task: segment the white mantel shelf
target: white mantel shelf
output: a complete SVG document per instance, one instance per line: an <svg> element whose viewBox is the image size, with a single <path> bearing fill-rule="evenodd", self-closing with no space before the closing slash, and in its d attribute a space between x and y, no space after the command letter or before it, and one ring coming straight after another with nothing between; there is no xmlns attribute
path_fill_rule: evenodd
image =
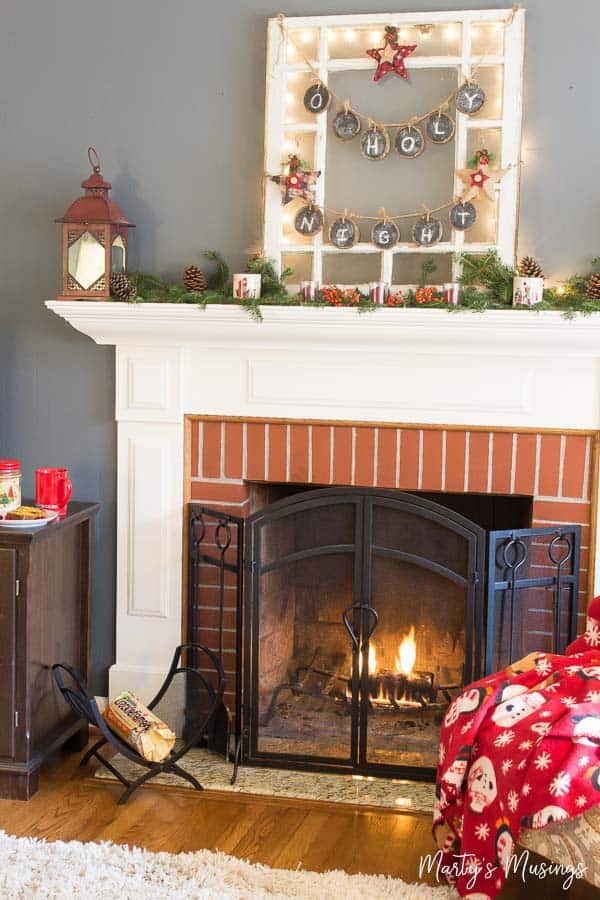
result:
<svg viewBox="0 0 600 900"><path fill-rule="evenodd" d="M416 309L383 309L361 314L350 308L263 307L264 322L256 322L239 306L211 305L203 310L194 305L105 302L47 302L47 308L99 344L115 345L117 448L117 621L116 664L110 669L110 696L129 688L148 700L161 684L175 646L180 643L182 623L182 525L186 415L319 421L370 422L518 429L523 428L600 431L600 316L565 320L559 312L495 311L480 313ZM600 584L600 552L596 583Z"/></svg>
<svg viewBox="0 0 600 900"><path fill-rule="evenodd" d="M600 357L600 315L567 319L557 311L493 310L484 312L407 309L384 309L361 313L351 308L279 307L262 307L263 322L257 322L242 308L230 305L208 305L204 310L192 304L47 301L47 308L66 320L77 330L89 336L98 344L195 344L205 348L274 347L298 350L303 345L309 348L348 350L376 348L380 351L413 352L417 349L481 354L493 348L503 355L523 354Z"/></svg>

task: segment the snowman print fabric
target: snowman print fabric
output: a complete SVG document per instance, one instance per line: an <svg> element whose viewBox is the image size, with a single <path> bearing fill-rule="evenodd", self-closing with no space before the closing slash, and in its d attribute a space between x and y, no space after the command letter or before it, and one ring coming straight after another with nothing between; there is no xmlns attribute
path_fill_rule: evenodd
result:
<svg viewBox="0 0 600 900"><path fill-rule="evenodd" d="M461 897L492 900L504 886L521 828L542 828L552 822L577 816L600 802L600 597L590 607L586 632L571 645L565 656L535 653L499 673L480 680L451 703L442 726L433 827L434 836L443 856L443 869Z"/></svg>

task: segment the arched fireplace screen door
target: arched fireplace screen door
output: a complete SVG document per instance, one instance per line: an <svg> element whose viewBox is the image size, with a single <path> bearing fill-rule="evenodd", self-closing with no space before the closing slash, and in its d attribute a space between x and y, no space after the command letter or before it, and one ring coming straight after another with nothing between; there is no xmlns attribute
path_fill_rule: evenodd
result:
<svg viewBox="0 0 600 900"><path fill-rule="evenodd" d="M437 761L440 724L449 704L464 685L482 674L485 531L452 511L414 495L344 488L312 491L272 504L249 518L246 533L244 726L247 762L398 774L430 778Z"/></svg>

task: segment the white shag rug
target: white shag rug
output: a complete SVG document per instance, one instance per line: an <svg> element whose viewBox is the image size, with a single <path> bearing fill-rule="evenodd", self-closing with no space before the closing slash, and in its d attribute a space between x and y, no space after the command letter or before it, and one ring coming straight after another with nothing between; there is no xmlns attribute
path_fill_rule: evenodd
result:
<svg viewBox="0 0 600 900"><path fill-rule="evenodd" d="M281 870L248 863L228 855L205 850L179 854L159 853L107 843L51 842L30 838L17 838L0 831L0 898L43 898L47 900L71 900L76 897L91 900L192 900L283 900L288 897L303 900L322 900L326 897L342 897L346 900L453 900L457 895L448 888L413 884L381 876L350 875L337 871L320 874L304 871ZM401 852L401 848L390 848L390 853Z"/></svg>

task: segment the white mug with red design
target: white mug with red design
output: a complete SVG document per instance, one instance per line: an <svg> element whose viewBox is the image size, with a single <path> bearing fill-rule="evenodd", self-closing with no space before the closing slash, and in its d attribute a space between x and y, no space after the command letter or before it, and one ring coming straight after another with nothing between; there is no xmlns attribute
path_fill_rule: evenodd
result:
<svg viewBox="0 0 600 900"><path fill-rule="evenodd" d="M256 299L260 298L261 288L261 275L253 273L239 273L233 275L233 292L234 298L238 300L245 299Z"/></svg>

